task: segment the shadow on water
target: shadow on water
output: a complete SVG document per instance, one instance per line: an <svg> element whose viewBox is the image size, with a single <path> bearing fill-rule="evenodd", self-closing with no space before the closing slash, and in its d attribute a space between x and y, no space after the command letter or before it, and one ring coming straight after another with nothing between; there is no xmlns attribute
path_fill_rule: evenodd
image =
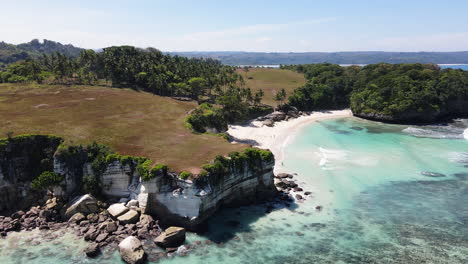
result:
<svg viewBox="0 0 468 264"><path fill-rule="evenodd" d="M207 225L207 231L199 235L217 244L223 244L228 242L233 239L239 239L238 235L242 233L244 237L249 238L255 230L252 228L252 224L258 221L260 218L265 217L272 212L280 210L288 210L293 211L297 209L298 207L297 203L293 202L284 203L278 202L267 202L256 205L248 206L244 206L237 208L223 208L208 220Z"/></svg>

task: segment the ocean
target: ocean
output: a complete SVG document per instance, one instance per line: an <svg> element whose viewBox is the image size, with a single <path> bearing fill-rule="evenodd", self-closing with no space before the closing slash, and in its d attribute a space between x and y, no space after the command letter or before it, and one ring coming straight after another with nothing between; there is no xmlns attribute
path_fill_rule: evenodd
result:
<svg viewBox="0 0 468 264"><path fill-rule="evenodd" d="M273 211L268 212L263 205L235 208L225 208L209 221L209 232L203 235L189 234L186 242L191 247L189 256L162 258L158 263L342 263L468 263L468 120L460 120L452 124L419 127L383 124L351 117L317 122L303 127L297 135L291 135L285 148L284 170L298 175L294 177L303 189L313 193L304 200L293 203L289 208L275 203ZM117 252L107 251L98 259L87 259L80 251L87 245L70 234L42 231L18 233L5 239L0 239L0 263L122 263Z"/></svg>

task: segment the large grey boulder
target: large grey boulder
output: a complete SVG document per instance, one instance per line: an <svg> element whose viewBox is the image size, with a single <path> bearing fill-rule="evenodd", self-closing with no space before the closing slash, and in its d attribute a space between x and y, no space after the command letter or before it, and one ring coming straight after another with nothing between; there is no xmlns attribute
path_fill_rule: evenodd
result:
<svg viewBox="0 0 468 264"><path fill-rule="evenodd" d="M123 224L133 224L137 222L138 222L139 218L139 214L137 211L133 210L129 210L129 211L122 215L116 218Z"/></svg>
<svg viewBox="0 0 468 264"><path fill-rule="evenodd" d="M145 253L143 249L142 245L139 239L133 236L129 236L120 242L119 246L118 244L120 254L123 260L127 263L132 264L141 263L144 261Z"/></svg>
<svg viewBox="0 0 468 264"><path fill-rule="evenodd" d="M117 204L112 204L107 210L111 216L112 215L115 219L116 218L128 212L129 210L124 204L120 203L115 203Z"/></svg>
<svg viewBox="0 0 468 264"><path fill-rule="evenodd" d="M267 114L267 118L276 122L277 121L281 121L285 119L286 118L286 114L282 112L278 111L276 111L272 113L268 115Z"/></svg>
<svg viewBox="0 0 468 264"><path fill-rule="evenodd" d="M67 219L71 217L75 214L78 213L82 213L83 215L87 215L93 213L99 212L99 208L97 204L97 200L92 196L88 194L77 197L71 201L65 213L65 216Z"/></svg>
<svg viewBox="0 0 468 264"><path fill-rule="evenodd" d="M184 228L180 227L175 227L173 226L168 228L155 239L154 242L159 246L166 248L170 248L177 247L184 243L186 236L186 232Z"/></svg>

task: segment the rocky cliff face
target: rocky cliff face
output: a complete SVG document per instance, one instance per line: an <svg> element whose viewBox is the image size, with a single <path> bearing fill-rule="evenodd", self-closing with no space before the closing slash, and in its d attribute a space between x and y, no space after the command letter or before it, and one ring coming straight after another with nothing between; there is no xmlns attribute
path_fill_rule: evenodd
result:
<svg viewBox="0 0 468 264"><path fill-rule="evenodd" d="M61 141L58 137L48 136L34 135L36 136L20 136L10 139L0 140L0 213L10 213L15 210L28 208L44 196L44 193L31 189L30 184L32 180L42 171L52 169L53 154Z"/></svg>
<svg viewBox="0 0 468 264"><path fill-rule="evenodd" d="M179 179L174 175L164 175L160 174L152 180L145 182L141 182L138 197L140 204L147 212L161 216L165 216L166 220L170 222L175 222L190 229L194 229L209 217L221 206L234 206L251 204L272 197L276 192L273 173L274 161L268 162L262 161L260 166L254 169L248 166L247 162L236 168L231 166L228 173L221 177L213 174L209 174L203 178L192 181L186 181Z"/></svg>

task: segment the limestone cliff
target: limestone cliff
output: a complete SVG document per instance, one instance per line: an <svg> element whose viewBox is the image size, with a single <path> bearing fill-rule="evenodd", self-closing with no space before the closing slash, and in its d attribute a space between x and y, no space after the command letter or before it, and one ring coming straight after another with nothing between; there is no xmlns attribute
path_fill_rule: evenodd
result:
<svg viewBox="0 0 468 264"><path fill-rule="evenodd" d="M43 171L51 170L64 176L62 184L54 190L54 194L59 194L69 198L86 191L86 184L99 188L99 193L106 197L126 200L137 199L142 211L154 215L162 221L185 226L192 229L204 221L220 207L248 204L269 198L276 193L273 178L274 157L268 150L248 149L242 153L233 153L228 157L218 156L212 164L206 166L204 172L190 180L183 180L176 173L168 172L165 166L148 167L152 162L146 159L96 152L97 146L89 147L75 146L64 148L58 147L61 142L60 138L33 136L6 142L0 150L0 213L25 208L32 205L43 197L45 193L33 190L30 182Z"/></svg>

